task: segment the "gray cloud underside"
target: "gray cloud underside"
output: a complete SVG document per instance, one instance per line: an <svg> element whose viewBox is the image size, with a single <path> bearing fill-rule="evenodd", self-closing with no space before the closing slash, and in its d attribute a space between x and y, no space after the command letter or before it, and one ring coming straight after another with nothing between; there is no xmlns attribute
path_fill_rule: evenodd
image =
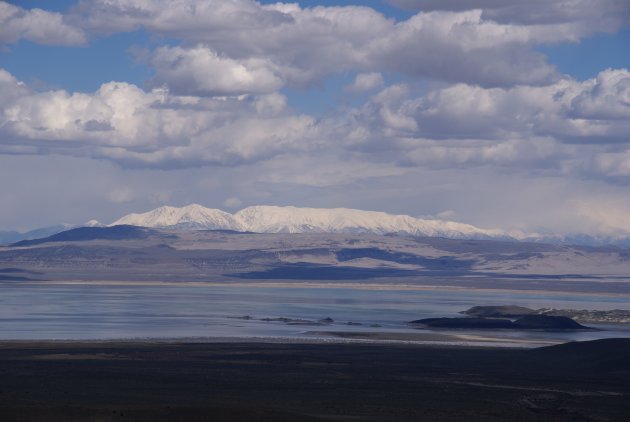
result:
<svg viewBox="0 0 630 422"><path fill-rule="evenodd" d="M77 44L85 42L87 36L94 37L143 28L153 34L181 40L183 44L177 47L164 46L141 54L141 58L155 69L156 76L149 82L153 86L166 86L177 94L213 96L272 92L283 86L302 86L316 83L328 75L351 71L366 73L388 71L409 76L480 85L487 87L508 87L516 84L547 85L558 80L560 75L533 46L541 44L574 41L597 31L613 31L630 21L630 7L626 0L569 0L558 2L536 1L527 3L486 1L464 2L406 1L405 6L415 6L423 11L405 21L397 22L368 7L351 6L302 8L298 5L280 3L265 5L249 0L180 0L175 8L169 0L82 0L64 15L36 9L27 10L2 2L0 6L0 43L10 43L22 38L49 44ZM513 9L515 16L530 16L526 22L497 18L491 14Z"/></svg>
<svg viewBox="0 0 630 422"><path fill-rule="evenodd" d="M425 77L490 86L505 86L515 84L547 84L558 78L557 71L545 61L544 56L530 49L533 44L575 40L592 31L590 27L571 22L559 25L519 25L503 24L481 18L481 11L421 13L403 22L394 22L371 8L354 6L302 8L293 4L262 5L247 0L194 2L184 1L185 7L173 8L164 0L140 2L122 1L114 3L102 1L83 2L74 9L72 16L77 25L91 32L111 33L142 28L159 35L181 39L188 44L182 48L161 48L145 54L145 59L157 70L153 84L166 84L180 93L205 95L219 93L255 92L275 89L280 85L301 86L314 83L328 75L351 70L370 72L386 70L416 77ZM233 85L232 92L220 81L200 82L209 70L228 69L238 70L240 77Z"/></svg>
<svg viewBox="0 0 630 422"><path fill-rule="evenodd" d="M391 4L405 9L417 11L451 11L482 10L484 18L504 23L529 24L535 24L580 23L585 26L589 26L594 30L613 31L623 25L627 25L630 20L630 4L625 0L535 0L521 1L515 0L386 0Z"/></svg>

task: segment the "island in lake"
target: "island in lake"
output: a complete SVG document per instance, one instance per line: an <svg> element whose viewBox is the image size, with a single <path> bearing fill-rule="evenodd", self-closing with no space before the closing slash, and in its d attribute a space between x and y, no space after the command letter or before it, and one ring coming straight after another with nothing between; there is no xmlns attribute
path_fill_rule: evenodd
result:
<svg viewBox="0 0 630 422"><path fill-rule="evenodd" d="M565 309L542 308L538 309L531 309L526 307L510 305L502 305L500 306L475 306L460 313L473 317L494 318L514 318L532 315L557 316L567 317L579 322L586 323L630 323L630 311L617 309L609 310L587 310Z"/></svg>
<svg viewBox="0 0 630 422"><path fill-rule="evenodd" d="M497 318L472 317L436 318L428 318L411 321L411 324L434 328L482 329L518 329L525 330L534 329L557 330L589 330L593 328L583 326L570 318L561 316L535 315L526 315L513 321L509 319Z"/></svg>

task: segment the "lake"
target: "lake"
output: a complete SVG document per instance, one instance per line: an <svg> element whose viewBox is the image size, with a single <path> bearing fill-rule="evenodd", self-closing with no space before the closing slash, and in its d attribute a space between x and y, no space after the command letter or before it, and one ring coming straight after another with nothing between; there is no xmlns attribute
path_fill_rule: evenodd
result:
<svg viewBox="0 0 630 422"><path fill-rule="evenodd" d="M423 289L359 287L300 286L210 285L191 285L163 284L141 285L0 283L0 340L169 339L305 339L327 339L326 335L312 335L309 331L338 331L416 333L420 331L407 325L408 321L426 317L457 316L459 312L475 305L520 305L532 308L595 309L630 309L628 296L544 292L447 289ZM559 332L503 330L464 332L447 329L446 333L496 337L498 342L526 341L534 345L556 342L614 337L630 337L630 325L606 325L587 324L605 329L601 331ZM278 317L316 321L329 317L335 321L327 326L292 325L278 321L264 321L260 319ZM445 333L437 330L421 330L433 333Z"/></svg>

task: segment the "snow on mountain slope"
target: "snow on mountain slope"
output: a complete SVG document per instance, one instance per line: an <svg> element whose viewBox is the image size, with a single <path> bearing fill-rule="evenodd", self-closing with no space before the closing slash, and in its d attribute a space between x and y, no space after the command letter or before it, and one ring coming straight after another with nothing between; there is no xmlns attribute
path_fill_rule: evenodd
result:
<svg viewBox="0 0 630 422"><path fill-rule="evenodd" d="M193 204L180 208L168 206L163 206L148 212L139 214L130 214L123 217L109 225L130 225L147 227L162 228L174 227L182 229L197 230L201 230L205 229L216 230L224 229L228 230L245 231L240 223L236 220L232 214L216 209L210 209L197 204Z"/></svg>
<svg viewBox="0 0 630 422"><path fill-rule="evenodd" d="M437 220L429 220L419 219L404 215L392 215L382 212L366 211L342 208L326 209L270 206L252 206L238 212L234 215L249 231L269 233L295 233L316 232L339 233L368 233L381 234L396 233L420 236L459 238L508 238L505 234L497 230L483 230L467 224Z"/></svg>
<svg viewBox="0 0 630 422"><path fill-rule="evenodd" d="M124 224L148 227L163 228L170 227L184 229L223 229L264 233L345 233L404 234L435 237L489 239L508 239L514 237L498 230L485 230L466 224L437 220L419 219L404 215L391 215L386 213L342 208L327 209L269 206L252 206L239 211L233 215L216 209L210 209L195 204L180 208L164 206L142 214L128 214L110 225Z"/></svg>

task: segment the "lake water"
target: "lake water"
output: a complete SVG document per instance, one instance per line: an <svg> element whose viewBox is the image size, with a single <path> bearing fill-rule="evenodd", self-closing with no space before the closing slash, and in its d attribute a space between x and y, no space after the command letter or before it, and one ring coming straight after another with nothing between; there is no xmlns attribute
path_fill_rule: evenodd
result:
<svg viewBox="0 0 630 422"><path fill-rule="evenodd" d="M105 339L259 338L274 339L326 338L306 333L310 331L346 331L404 333L419 333L417 329L408 326L407 321L426 317L457 316L458 312L476 305L498 305L513 304L536 308L549 307L569 309L630 309L629 297L618 296L477 290L412 290L315 287L268 287L205 285L101 285L79 284L7 284L0 284L0 339L30 340L53 339ZM598 326L605 331L579 332L529 332L506 330L463 332L448 330L448 334L491 335L506 340L525 340L542 344L548 341L586 340L609 337L630 337L630 325ZM282 317L316 321L329 316L335 323L323 327L286 324L282 322L267 322L259 319Z"/></svg>

